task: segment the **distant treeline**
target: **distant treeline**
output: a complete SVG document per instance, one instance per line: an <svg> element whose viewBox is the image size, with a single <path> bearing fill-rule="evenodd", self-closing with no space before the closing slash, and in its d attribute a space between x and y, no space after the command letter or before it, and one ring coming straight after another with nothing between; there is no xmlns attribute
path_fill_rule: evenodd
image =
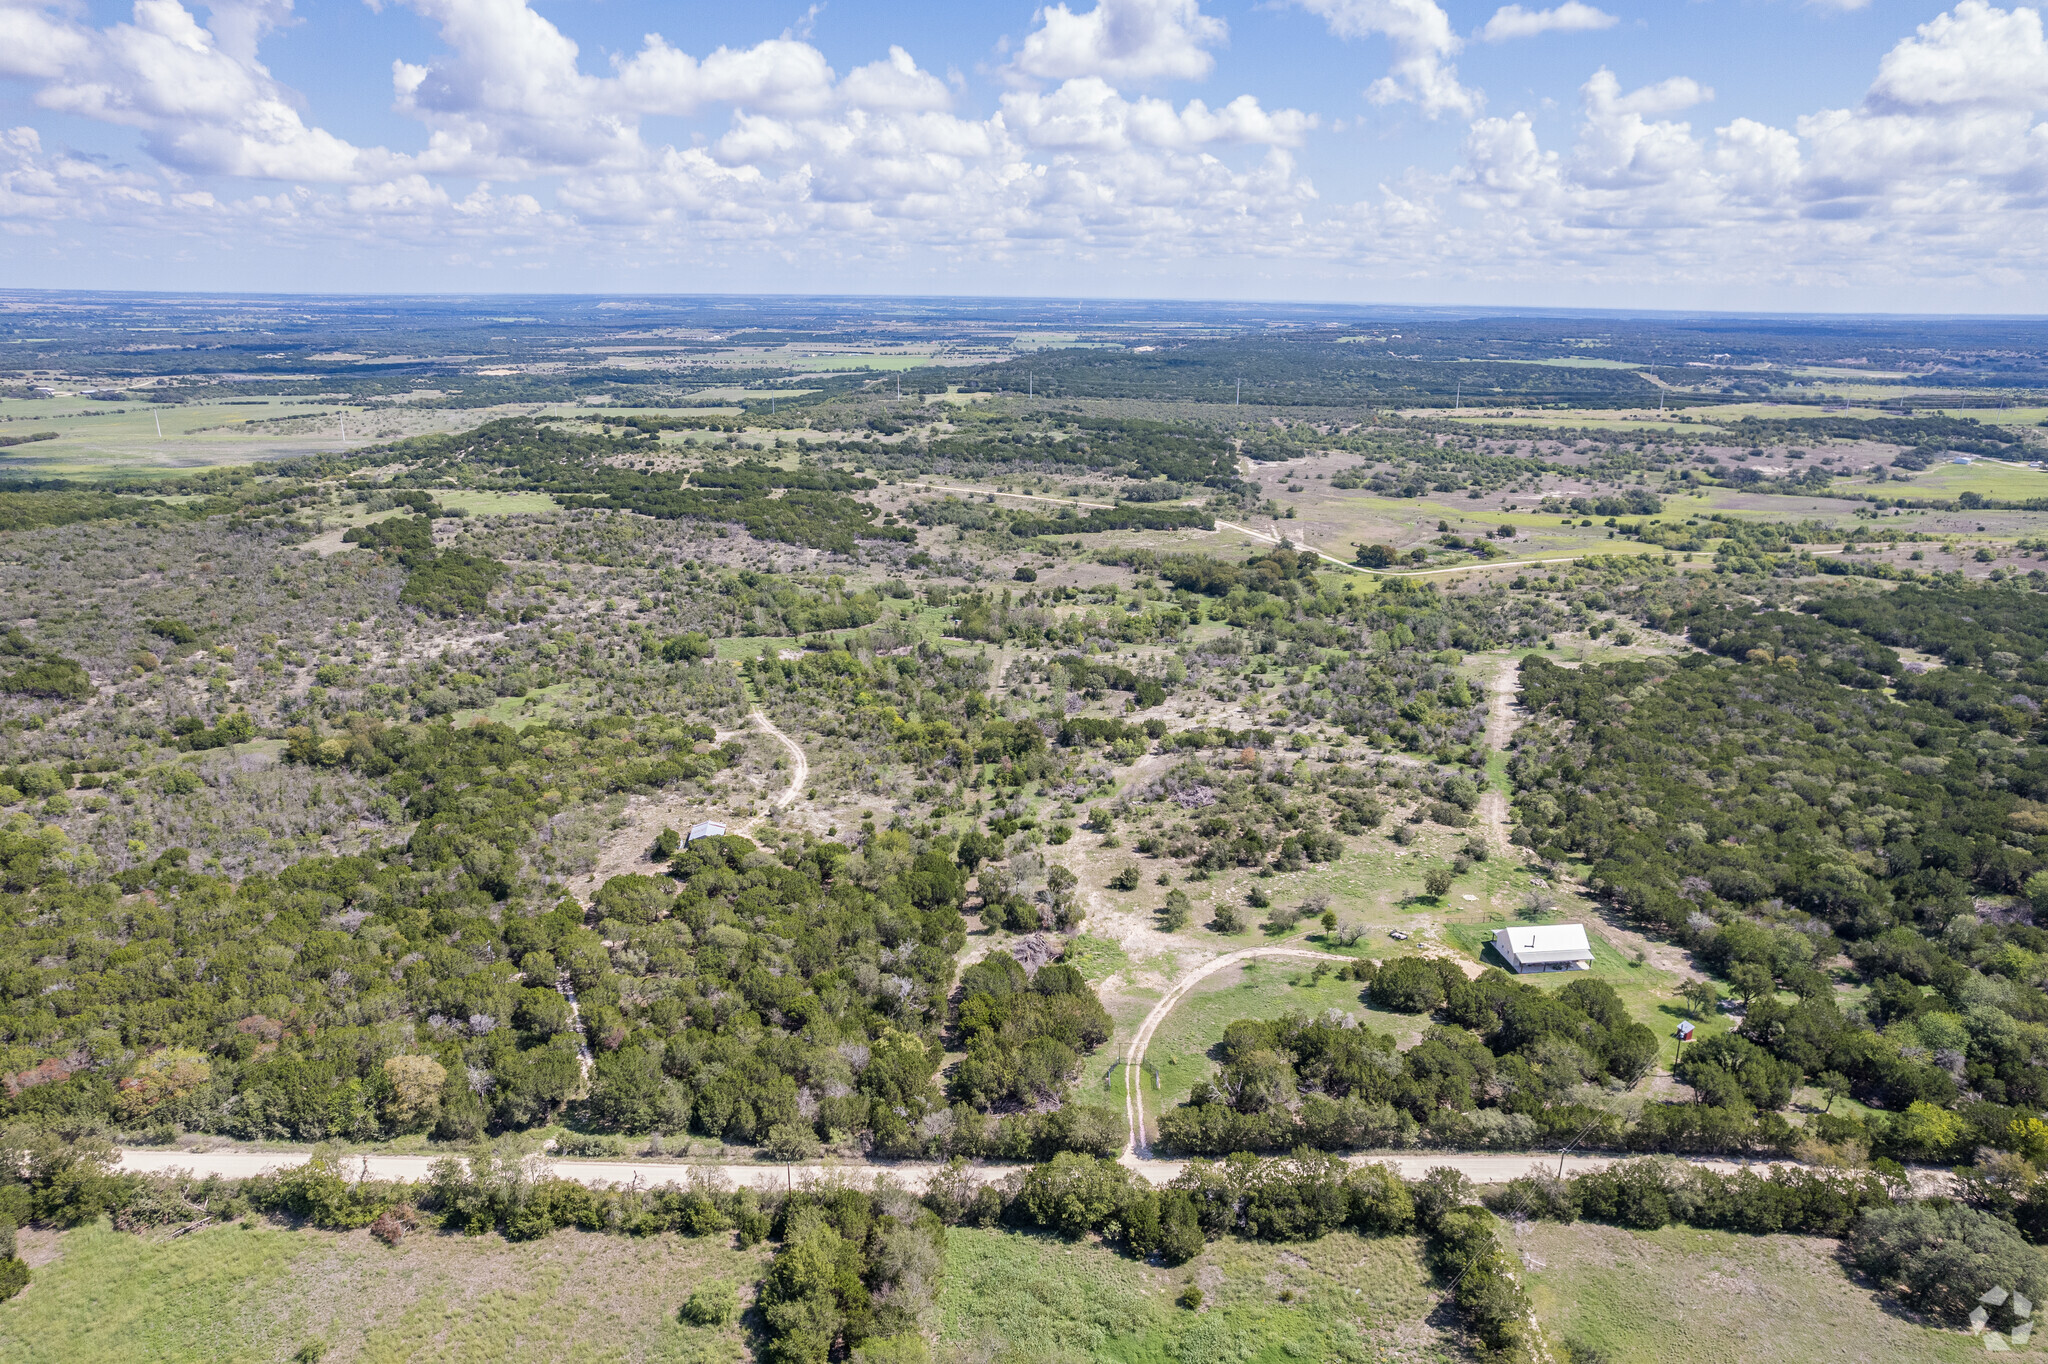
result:
<svg viewBox="0 0 2048 1364"><path fill-rule="evenodd" d="M1410 357L1401 341L1342 343L1314 340L1257 338L1171 343L1149 351L1082 349L1049 351L950 374L963 391L1025 391L1028 385L1041 397L1142 399L1219 404L1339 406L1433 406L1548 403L1595 407L1634 404L1657 397L1659 388L1634 370ZM1682 405L1701 401L1689 395L1666 395Z"/></svg>

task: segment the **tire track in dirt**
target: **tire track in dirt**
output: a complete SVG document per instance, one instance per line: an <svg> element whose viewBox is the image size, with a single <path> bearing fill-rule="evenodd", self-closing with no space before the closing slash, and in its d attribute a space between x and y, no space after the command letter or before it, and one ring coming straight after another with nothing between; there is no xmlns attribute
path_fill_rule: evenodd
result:
<svg viewBox="0 0 2048 1364"><path fill-rule="evenodd" d="M1120 1160L1127 1165L1150 1159L1150 1145L1144 1133L1141 1081L1132 1078L1142 1074L1142 1062L1151 1038L1175 1006L1200 981L1228 967L1250 959L1264 957L1291 957L1348 962L1353 958L1301 948L1275 947L1255 947L1221 955L1193 969L1174 983L1149 1012L1133 1036L1125 1057L1125 1093L1128 1136Z"/></svg>

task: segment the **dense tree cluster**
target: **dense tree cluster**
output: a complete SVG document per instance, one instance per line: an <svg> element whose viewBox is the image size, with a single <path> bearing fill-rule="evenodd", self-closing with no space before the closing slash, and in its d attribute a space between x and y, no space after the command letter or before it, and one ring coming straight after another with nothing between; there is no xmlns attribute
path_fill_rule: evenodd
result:
<svg viewBox="0 0 2048 1364"><path fill-rule="evenodd" d="M2013 1113L2039 1108L2048 1006L2038 962L2048 937L2028 920L2046 856L2048 765L2033 728L2043 691L2014 653L2040 615L2040 599L2002 587L1813 603L1808 614L1709 609L1689 616L1689 631L1710 654L1564 670L1535 655L1522 665L1523 696L1540 718L1511 762L1521 838L1540 849L1587 858L1594 887L1629 915L1680 938L1730 981L1745 1010L1736 1037L1693 1050L1682 1071L1700 1102L1649 1106L1630 1140L1655 1148L1708 1148L1766 1128L1793 1085L1826 1076L1887 1116L1869 1123L1823 1115L1811 1126L1825 1136L1917 1158L1952 1159L1974 1145L2011 1150ZM1874 988L1862 1005L1840 1004L1825 962L1840 950ZM1907 672L1889 646L1916 640L1954 650L1951 668ZM2019 914L1979 915L1985 904L2016 905Z"/></svg>
<svg viewBox="0 0 2048 1364"><path fill-rule="evenodd" d="M1373 1003L1390 1009L1440 1013L1444 1020L1406 1052L1347 1016L1314 1018L1296 1013L1275 1023L1238 1019L1225 1029L1220 1066L1211 1080L1197 1084L1186 1103L1159 1116L1159 1144L1176 1152L1215 1155L1237 1150L1284 1150L1303 1142L1326 1150L1408 1144L1423 1140L1446 1145L1519 1146L1600 1124L1601 1113L1578 1099L1579 1086L1610 1077L1627 1085L1642 1077L1655 1061L1657 1042L1648 1028L1631 1020L1610 987L1592 979L1575 980L1556 993L1518 982L1496 969L1468 981L1454 963L1405 956L1363 971Z"/></svg>

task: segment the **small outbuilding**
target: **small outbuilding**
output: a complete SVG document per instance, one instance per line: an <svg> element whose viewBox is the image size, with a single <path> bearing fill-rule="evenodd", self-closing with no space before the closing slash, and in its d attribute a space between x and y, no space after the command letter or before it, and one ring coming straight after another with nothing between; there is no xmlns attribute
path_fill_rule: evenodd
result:
<svg viewBox="0 0 2048 1364"><path fill-rule="evenodd" d="M1593 958L1583 925L1578 924L1521 926L1496 930L1493 946L1516 973L1590 969Z"/></svg>
<svg viewBox="0 0 2048 1364"><path fill-rule="evenodd" d="M1693 1040L1695 1033L1695 1026L1691 1021L1683 1020L1678 1023L1675 1033L1677 1040L1681 1042Z"/></svg>
<svg viewBox="0 0 2048 1364"><path fill-rule="evenodd" d="M726 832L726 826L717 822L704 822L692 826L689 830L686 840L686 845L701 838L723 836Z"/></svg>

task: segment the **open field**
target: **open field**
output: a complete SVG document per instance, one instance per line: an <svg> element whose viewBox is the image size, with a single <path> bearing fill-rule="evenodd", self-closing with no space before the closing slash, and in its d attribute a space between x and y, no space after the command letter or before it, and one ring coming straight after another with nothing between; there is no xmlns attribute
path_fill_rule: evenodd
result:
<svg viewBox="0 0 2048 1364"><path fill-rule="evenodd" d="M389 1249L362 1232L344 1234L267 1228L253 1223L204 1229L174 1240L138 1237L102 1225L35 1237L27 1247L36 1275L32 1288L0 1307L0 1357L29 1364L122 1364L126 1361L449 1361L673 1361L678 1364L744 1359L747 1347L739 1328L697 1328L680 1323L676 1310L694 1285L718 1277L744 1288L760 1277L766 1251L735 1251L729 1237L633 1239L569 1231L527 1244L430 1234Z"/></svg>
<svg viewBox="0 0 2048 1364"><path fill-rule="evenodd" d="M1531 1222L1517 1225L1511 1242L1522 1258L1537 1314L1553 1340L1591 1349L1614 1364L1721 1364L1736 1360L1763 1363L1954 1361L1984 1357L1984 1345L1964 1332L1913 1324L1842 1272L1832 1240L1792 1236L1748 1236L1678 1227L1643 1233L1599 1225Z"/></svg>
<svg viewBox="0 0 2048 1364"><path fill-rule="evenodd" d="M529 405L482 411L295 399L236 399L231 402L153 403L142 401L94 402L73 398L0 399L0 435L54 429L58 439L0 448L0 472L39 477L85 477L157 474L355 449L381 441L434 431L465 429L491 417L534 411Z"/></svg>
<svg viewBox="0 0 2048 1364"><path fill-rule="evenodd" d="M317 1344L324 1362L446 1360L737 1361L748 1357L748 1329L683 1326L675 1310L695 1285L719 1277L745 1290L765 1268L767 1250L734 1251L729 1237L636 1239L566 1230L530 1244L425 1233L389 1249L364 1234L246 1226L211 1227L171 1241L94 1227L27 1237L35 1283L0 1309L0 1354L35 1364L286 1360ZM936 1360L1039 1361L1422 1360L1458 1358L1416 1240L1335 1234L1300 1245L1215 1241L1190 1263L1171 1269L1135 1262L1092 1241L962 1227L950 1229L937 1305L928 1327ZM1557 1358L1573 1347L1623 1362L1962 1360L1984 1352L1968 1335L1910 1323L1841 1272L1832 1241L1792 1236L1753 1237L1675 1227L1653 1232L1535 1222L1512 1225L1509 1245L1520 1256L1540 1324ZM1188 1283L1203 1289L1205 1310L1190 1312L1173 1301Z"/></svg>
<svg viewBox="0 0 2048 1364"><path fill-rule="evenodd" d="M1250 1364L1283 1364L1287 1361L1433 1360L1451 1357L1451 1347L1432 1320L1438 1296L1420 1259L1418 1243L1406 1237L1372 1241L1342 1232L1289 1248L1233 1241L1212 1244L1196 1259L1170 1270L1136 1263L1091 1244L1070 1245L1055 1238L956 1228L948 1234L947 1276L939 1298L938 1356L1004 1364L1079 1361L1150 1364L1154 1361L1246 1361ZM1174 1297L1190 1282L1202 1288L1206 1303L1199 1313L1175 1305Z"/></svg>

